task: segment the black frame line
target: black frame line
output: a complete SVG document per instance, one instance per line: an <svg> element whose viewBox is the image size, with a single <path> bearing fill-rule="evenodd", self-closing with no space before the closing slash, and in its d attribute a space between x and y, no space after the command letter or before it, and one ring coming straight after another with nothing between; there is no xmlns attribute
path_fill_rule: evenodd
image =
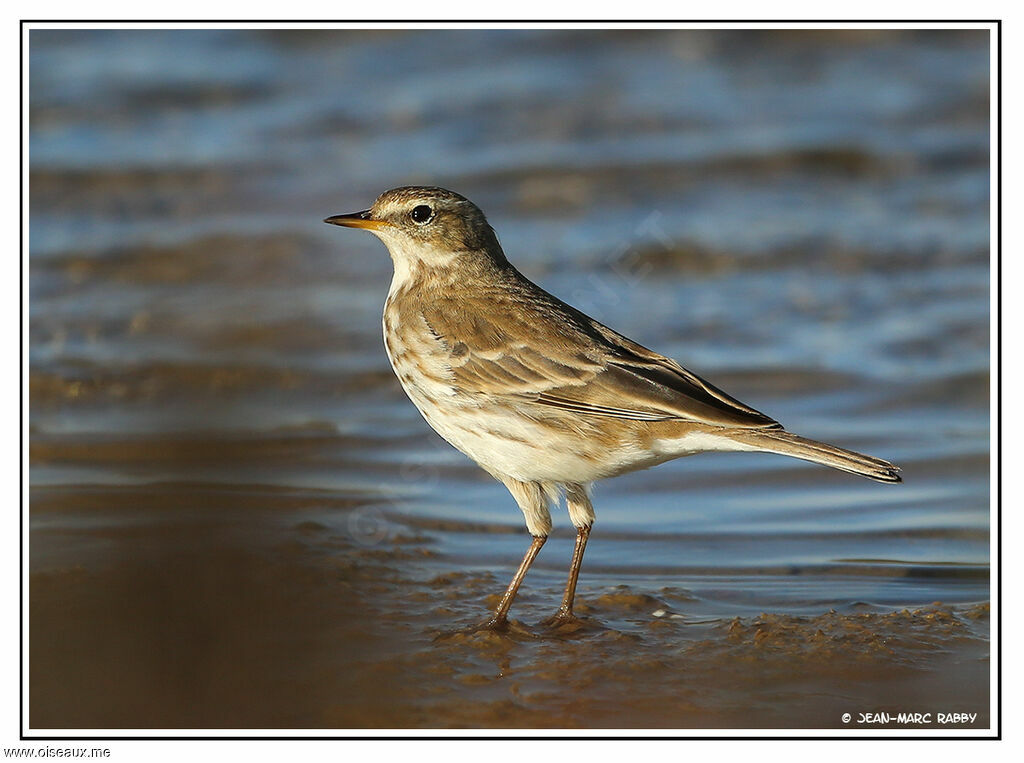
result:
<svg viewBox="0 0 1024 763"><path fill-rule="evenodd" d="M1000 741L1002 737L1002 18L599 18L456 18L434 19L404 18L184 18L21 18L18 23L18 135L19 139L18 228L18 501L18 740L25 741L434 741L472 740L574 741L579 739L646 741L670 740L731 741ZM862 735L741 735L680 734L614 735L581 733L552 735L452 734L437 735L377 734L294 736L253 735L211 736L194 735L100 736L25 735L25 451L23 437L25 430L25 27L31 24L49 25L70 24L93 26L106 24L177 25L256 24L338 24L355 25L378 24L478 25L485 24L574 24L583 27L605 24L719 24L733 26L745 24L920 24L924 29L932 25L969 24L994 25L996 52L995 79L995 204L989 199L989 210L995 212L995 338L996 373L995 378L995 491L996 547L999 553L994 576L997 582L996 656L998 663L995 680L996 703L994 735L983 736L916 735L912 736Z"/></svg>

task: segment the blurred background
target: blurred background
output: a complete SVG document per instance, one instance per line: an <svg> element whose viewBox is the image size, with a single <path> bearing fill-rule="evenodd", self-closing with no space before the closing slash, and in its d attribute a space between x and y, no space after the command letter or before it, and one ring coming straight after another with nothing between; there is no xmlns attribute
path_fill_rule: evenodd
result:
<svg viewBox="0 0 1024 763"><path fill-rule="evenodd" d="M30 33L30 723L33 728L296 727L841 727L840 713L887 709L979 712L976 727L988 725L990 249L989 42L988 31L342 31L37 29ZM406 184L444 185L469 197L486 212L510 258L530 279L630 337L671 357L798 433L883 457L904 467L905 484L889 487L781 457L741 454L699 455L597 485L597 522L580 580L579 602L596 627L572 638L434 637L479 621L505 586L529 541L509 494L431 431L397 385L381 345L380 316L392 265L376 238L323 225L324 216L365 209L383 189ZM529 626L557 607L573 536L564 510L512 613Z"/></svg>

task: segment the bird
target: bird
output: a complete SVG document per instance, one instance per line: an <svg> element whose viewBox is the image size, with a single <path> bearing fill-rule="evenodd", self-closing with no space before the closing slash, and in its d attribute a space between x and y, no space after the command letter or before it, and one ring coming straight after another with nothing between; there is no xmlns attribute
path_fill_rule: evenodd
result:
<svg viewBox="0 0 1024 763"><path fill-rule="evenodd" d="M491 615L478 625L481 630L507 631L509 612L525 576L552 530L551 507L564 500L576 537L561 606L540 625L558 629L581 626L573 607L581 564L595 518L590 486L596 481L707 451L765 452L791 456L886 483L901 483L900 468L887 461L793 434L774 419L741 402L676 362L627 338L540 288L510 263L482 211L463 195L439 187L409 186L386 190L364 211L327 217L324 223L368 231L385 243L393 262L393 276L383 310L384 346L399 383L428 424L445 440L506 486L520 509L532 539L522 561Z"/></svg>

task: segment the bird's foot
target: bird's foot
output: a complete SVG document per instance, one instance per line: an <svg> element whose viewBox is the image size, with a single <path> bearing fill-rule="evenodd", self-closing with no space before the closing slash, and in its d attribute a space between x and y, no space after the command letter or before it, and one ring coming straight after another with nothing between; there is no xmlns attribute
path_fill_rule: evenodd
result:
<svg viewBox="0 0 1024 763"><path fill-rule="evenodd" d="M474 632L487 631L498 633L505 633L509 631L510 627L509 620L505 617L500 617L493 615L473 627Z"/></svg>
<svg viewBox="0 0 1024 763"><path fill-rule="evenodd" d="M571 634L587 627L588 621L582 619L576 616L570 609L560 608L554 615L540 622L539 625L549 630L557 632L561 634Z"/></svg>
<svg viewBox="0 0 1024 763"><path fill-rule="evenodd" d="M491 636L518 639L529 638L537 638L534 634L517 621L511 621L503 617L496 617L492 615L483 621L465 628L440 633L434 638L435 642L453 639L464 639L468 637L485 636Z"/></svg>

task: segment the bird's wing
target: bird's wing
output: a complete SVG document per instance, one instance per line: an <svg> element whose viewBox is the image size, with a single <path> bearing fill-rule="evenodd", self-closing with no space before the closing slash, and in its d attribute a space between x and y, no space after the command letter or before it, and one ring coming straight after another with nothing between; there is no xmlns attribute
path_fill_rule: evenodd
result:
<svg viewBox="0 0 1024 763"><path fill-rule="evenodd" d="M781 428L776 421L738 401L671 360L637 344L541 291L544 298L497 300L494 295L435 301L421 310L423 318L442 346L455 383L465 392L513 399L589 415L641 421L684 420L729 427Z"/></svg>

